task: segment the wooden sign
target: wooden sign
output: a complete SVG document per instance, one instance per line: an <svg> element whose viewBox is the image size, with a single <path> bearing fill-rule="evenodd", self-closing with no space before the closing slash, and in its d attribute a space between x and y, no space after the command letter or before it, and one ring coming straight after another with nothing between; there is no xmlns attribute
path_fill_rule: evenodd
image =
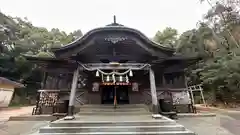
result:
<svg viewBox="0 0 240 135"><path fill-rule="evenodd" d="M94 82L93 84L92 91L97 92L95 91L99 91L99 83L98 82Z"/></svg>
<svg viewBox="0 0 240 135"><path fill-rule="evenodd" d="M184 91L180 92L173 92L173 104L191 104L191 99L188 91Z"/></svg>
<svg viewBox="0 0 240 135"><path fill-rule="evenodd" d="M134 82L133 84L132 82L132 91L139 91L139 88L138 83Z"/></svg>

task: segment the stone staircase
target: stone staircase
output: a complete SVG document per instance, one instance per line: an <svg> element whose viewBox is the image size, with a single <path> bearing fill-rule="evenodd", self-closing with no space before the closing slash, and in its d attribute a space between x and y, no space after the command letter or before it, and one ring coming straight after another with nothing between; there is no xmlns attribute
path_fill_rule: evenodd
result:
<svg viewBox="0 0 240 135"><path fill-rule="evenodd" d="M125 105L119 105L114 109L113 105L88 105L82 106L80 110L82 110L77 114L82 115L108 115L106 116L113 115L149 115L149 111L148 113L146 106L143 104L129 104Z"/></svg>
<svg viewBox="0 0 240 135"><path fill-rule="evenodd" d="M188 130L181 125L177 124L174 120L169 119L165 117L162 117L158 119L153 119L151 113L148 112L144 105L119 105L115 110L112 105L86 105L81 108L81 112L77 114L75 120L65 120L61 119L51 123L49 126L41 128L38 133L33 135L94 135L136 135L134 134L143 135L195 135L194 133Z"/></svg>

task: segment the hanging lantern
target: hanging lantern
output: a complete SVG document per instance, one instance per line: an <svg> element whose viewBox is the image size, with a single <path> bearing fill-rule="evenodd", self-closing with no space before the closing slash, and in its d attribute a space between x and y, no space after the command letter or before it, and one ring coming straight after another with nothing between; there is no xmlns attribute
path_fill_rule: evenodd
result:
<svg viewBox="0 0 240 135"><path fill-rule="evenodd" d="M96 77L99 77L99 71L97 69L96 73Z"/></svg>
<svg viewBox="0 0 240 135"><path fill-rule="evenodd" d="M119 78L120 83L121 82L123 81L123 77L121 75Z"/></svg>
<svg viewBox="0 0 240 135"><path fill-rule="evenodd" d="M133 74L132 70L130 70L129 75L131 78L133 75Z"/></svg>
<svg viewBox="0 0 240 135"><path fill-rule="evenodd" d="M110 81L110 77L108 76L107 75L106 81Z"/></svg>
<svg viewBox="0 0 240 135"><path fill-rule="evenodd" d="M126 77L126 83L129 83L129 80L127 74Z"/></svg>

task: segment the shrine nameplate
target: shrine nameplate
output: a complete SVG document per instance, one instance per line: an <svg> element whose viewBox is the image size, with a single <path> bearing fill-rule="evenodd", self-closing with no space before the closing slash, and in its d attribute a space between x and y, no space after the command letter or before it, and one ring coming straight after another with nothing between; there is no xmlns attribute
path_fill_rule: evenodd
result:
<svg viewBox="0 0 240 135"><path fill-rule="evenodd" d="M96 83L93 83L92 91L96 92L99 91L99 83L95 82Z"/></svg>
<svg viewBox="0 0 240 135"><path fill-rule="evenodd" d="M132 91L139 91L139 88L138 83L132 83Z"/></svg>

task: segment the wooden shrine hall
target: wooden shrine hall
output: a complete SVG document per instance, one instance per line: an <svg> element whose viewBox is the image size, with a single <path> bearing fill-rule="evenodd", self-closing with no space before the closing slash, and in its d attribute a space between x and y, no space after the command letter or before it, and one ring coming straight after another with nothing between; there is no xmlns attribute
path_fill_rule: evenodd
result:
<svg viewBox="0 0 240 135"><path fill-rule="evenodd" d="M114 23L106 26L94 29L88 32L80 38L71 43L60 48L53 48L53 57L44 57L26 56L26 59L40 66L44 74L43 84L38 96L39 99L35 109L41 108L41 113L46 113L47 109L42 108L57 106L59 102L66 102L60 106L68 106L68 116L72 116L74 112L74 107L77 108L85 104L111 104L116 107L119 104L146 104L153 113L158 113L162 110L159 107L161 100L170 100L176 107L182 105L186 106L192 103L187 88L185 80L184 69L189 65L196 62L199 58L197 57L187 57L175 53L175 50L154 42L139 31L119 24L114 19ZM50 101L45 101L47 96Z"/></svg>

